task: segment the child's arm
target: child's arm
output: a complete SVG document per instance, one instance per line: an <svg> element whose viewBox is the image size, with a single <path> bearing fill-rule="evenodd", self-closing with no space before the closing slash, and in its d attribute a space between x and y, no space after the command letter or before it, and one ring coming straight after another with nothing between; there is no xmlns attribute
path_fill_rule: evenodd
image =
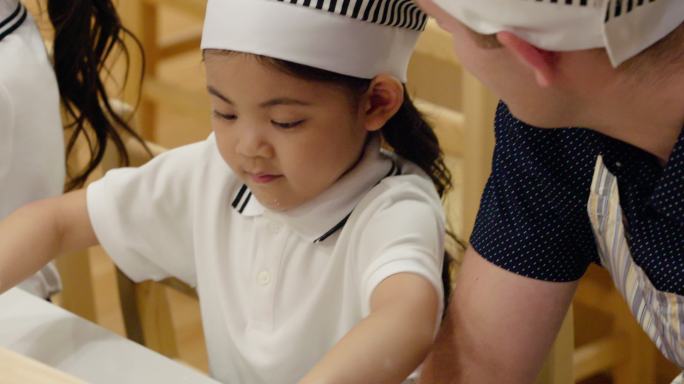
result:
<svg viewBox="0 0 684 384"><path fill-rule="evenodd" d="M0 293L16 285L37 271L60 253L83 249L98 243L88 215L85 190L80 190L62 196L38 201L30 204L17 210L4 220L0 222Z"/></svg>
<svg viewBox="0 0 684 384"><path fill-rule="evenodd" d="M401 273L392 276L383 281L374 291L371 298L371 312L369 316L354 327L307 375L299 384L370 383L376 384L389 383L401 383L425 358L433 341L437 319L439 300L438 295L433 285L427 280L418 275L409 273Z"/></svg>

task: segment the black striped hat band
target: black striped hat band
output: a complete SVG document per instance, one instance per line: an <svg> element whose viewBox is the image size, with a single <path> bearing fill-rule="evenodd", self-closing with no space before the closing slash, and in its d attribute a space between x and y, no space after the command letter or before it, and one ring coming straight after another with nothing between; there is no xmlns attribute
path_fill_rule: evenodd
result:
<svg viewBox="0 0 684 384"><path fill-rule="evenodd" d="M325 11L358 20L376 24L401 28L418 31L423 30L427 21L427 15L420 10L413 0L270 0Z"/></svg>
<svg viewBox="0 0 684 384"><path fill-rule="evenodd" d="M14 31L26 20L27 16L27 11L25 7L20 3L18 3L16 9L8 16L0 21L0 42L8 35Z"/></svg>

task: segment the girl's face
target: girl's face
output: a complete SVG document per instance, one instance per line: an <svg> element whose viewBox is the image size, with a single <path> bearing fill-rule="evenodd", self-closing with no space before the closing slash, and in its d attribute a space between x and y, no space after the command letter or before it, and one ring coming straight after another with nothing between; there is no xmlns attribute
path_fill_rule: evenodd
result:
<svg viewBox="0 0 684 384"><path fill-rule="evenodd" d="M367 134L363 120L364 113L354 100L350 91L328 83L307 81L282 72L250 55L207 52L205 56L208 90L211 96L213 110L212 127L216 137L219 151L225 161L250 189L261 204L270 209L282 211L296 207L314 198L337 181L361 156Z"/></svg>

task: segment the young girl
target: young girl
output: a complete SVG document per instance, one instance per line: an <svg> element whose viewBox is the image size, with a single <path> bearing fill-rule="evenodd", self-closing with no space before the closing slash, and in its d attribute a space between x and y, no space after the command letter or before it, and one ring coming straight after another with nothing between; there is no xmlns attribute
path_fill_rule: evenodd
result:
<svg viewBox="0 0 684 384"><path fill-rule="evenodd" d="M136 281L174 276L198 288L212 375L223 382L237 383L400 383L412 373L428 353L443 307L443 245L445 229L440 197L450 186L450 176L443 163L435 135L413 107L402 85L409 56L426 18L409 0L388 1L383 7L362 1L293 4L275 0L209 0L202 44L213 109L213 134L205 141L166 152L142 168L113 170L87 190L24 207L0 224L0 289L5 289L61 251L101 243L122 270ZM391 151L380 150L384 143Z"/></svg>
<svg viewBox="0 0 684 384"><path fill-rule="evenodd" d="M114 126L124 130L128 128L111 110L99 76L102 65L113 48L121 43L122 27L110 0L80 0L76 1L52 0L47 2L47 10L54 29L54 69L48 58L39 32L28 10L17 0L0 0L0 218L4 218L17 208L31 201L62 194L65 182L65 155L62 124L59 107L61 97L71 120L71 137L66 154L71 153L75 138L87 130L99 145L92 148L93 156L85 168L77 171L67 184L67 190L80 186L100 161L108 136L117 144L119 136ZM59 277L53 265L49 264L38 273L22 283L22 288L46 298L60 289Z"/></svg>

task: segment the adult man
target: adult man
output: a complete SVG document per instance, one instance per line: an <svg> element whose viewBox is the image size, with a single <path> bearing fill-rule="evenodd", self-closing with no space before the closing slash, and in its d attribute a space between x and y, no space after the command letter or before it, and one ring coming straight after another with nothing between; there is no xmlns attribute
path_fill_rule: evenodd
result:
<svg viewBox="0 0 684 384"><path fill-rule="evenodd" d="M464 65L503 99L496 118L496 145L493 170L482 199L479 215L454 291L452 305L423 378L423 383L529 383L534 380L570 303L579 279L592 261L607 268L640 324L666 357L684 368L684 133L684 0L534 0L417 0L454 38L454 46ZM590 128L539 129L578 126Z"/></svg>

